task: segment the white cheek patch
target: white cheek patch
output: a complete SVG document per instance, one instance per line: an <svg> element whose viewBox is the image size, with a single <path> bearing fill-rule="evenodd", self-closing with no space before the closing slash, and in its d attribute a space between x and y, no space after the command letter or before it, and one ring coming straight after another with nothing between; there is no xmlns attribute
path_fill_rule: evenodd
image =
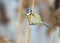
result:
<svg viewBox="0 0 60 43"><path fill-rule="evenodd" d="M26 14L29 15L30 15L30 13Z"/></svg>

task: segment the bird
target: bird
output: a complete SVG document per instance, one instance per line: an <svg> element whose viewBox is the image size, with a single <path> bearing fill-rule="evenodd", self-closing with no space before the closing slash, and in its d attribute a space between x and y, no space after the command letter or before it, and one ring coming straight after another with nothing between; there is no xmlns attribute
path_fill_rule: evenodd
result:
<svg viewBox="0 0 60 43"><path fill-rule="evenodd" d="M30 25L34 25L38 24L43 23L43 22L39 14L34 12L35 11L33 11L29 9L26 10L26 15L28 19ZM31 21L30 22L31 19L31 15L32 17L32 23L30 23Z"/></svg>

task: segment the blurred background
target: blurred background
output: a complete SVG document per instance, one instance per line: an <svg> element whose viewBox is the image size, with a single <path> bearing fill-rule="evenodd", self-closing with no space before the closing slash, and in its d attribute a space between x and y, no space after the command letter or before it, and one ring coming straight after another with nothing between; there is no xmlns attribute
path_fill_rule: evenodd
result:
<svg viewBox="0 0 60 43"><path fill-rule="evenodd" d="M20 43L27 43L28 31L29 27L29 23L27 18L25 14L25 11L28 9L32 9L31 6L32 8L31 4L32 5L31 1L32 3L32 0L23 0L22 4L23 3L22 5L20 1L21 0L0 0L0 43L16 43L16 40L19 40L17 39L18 35L19 34L20 38L19 36ZM46 32L48 28L48 27L43 24L42 25L38 24L39 25L32 25L31 33L30 38L30 43L60 43L60 38L59 34L60 36L59 27L57 27L58 29L57 28L55 32L50 34L50 36L48 36ZM45 17L46 15L46 18L48 13L45 12L49 11L47 9L49 8L47 7L48 5L51 9L52 6L52 10L50 9L53 13L54 7L54 2L55 0L35 0L34 7L34 11L40 15L41 12L44 11L44 13L47 13L42 17ZM19 32L18 34L18 29L20 26L20 34ZM46 4L47 1L48 1L49 4ZM47 25L49 25L48 22ZM20 17L19 15L20 13ZM40 7L41 7L41 8L40 9ZM22 10L21 11L21 9L22 9ZM24 13L21 13L22 12ZM41 16L42 16L42 15L41 14ZM18 19L18 17L19 17L19 18ZM19 21L19 19L20 19L20 20ZM17 25L18 25L18 26L17 27Z"/></svg>

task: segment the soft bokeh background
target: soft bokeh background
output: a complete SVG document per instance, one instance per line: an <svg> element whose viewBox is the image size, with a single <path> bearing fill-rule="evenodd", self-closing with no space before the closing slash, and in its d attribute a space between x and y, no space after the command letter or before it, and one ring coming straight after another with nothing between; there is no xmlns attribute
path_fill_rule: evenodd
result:
<svg viewBox="0 0 60 43"><path fill-rule="evenodd" d="M5 9L6 9L6 17L10 19L9 23L7 25L4 25L0 23L0 36L5 36L8 37L9 40L14 41L12 43L15 43L16 42L17 32L19 30L17 29L17 16L18 16L18 13L17 14L18 0L2 0L5 6ZM59 39L58 32L60 31L57 29L55 36L53 36L51 33L50 37L47 37L46 30L48 29L45 25L43 25L38 28L38 25L34 25L32 26L32 30L31 30L31 43L47 43L48 42L48 43L58 43L57 41L58 41L58 39L60 40L60 38ZM27 30L29 28L29 22L27 21L27 19L24 19L24 21L21 24L22 29L21 30L23 31L20 33L20 38L21 38L21 40L20 39L21 43L27 43ZM46 5L42 3L42 7L45 11L46 7L44 6L43 5ZM34 11L38 12L37 6L35 6ZM48 39L50 40L48 41ZM54 38L54 40L53 39ZM22 19L22 18L21 18ZM26 42L25 41L26 41ZM47 41L47 42L46 41ZM49 41L50 41L50 42ZM53 42L54 41L54 42ZM60 42L59 43L60 43Z"/></svg>

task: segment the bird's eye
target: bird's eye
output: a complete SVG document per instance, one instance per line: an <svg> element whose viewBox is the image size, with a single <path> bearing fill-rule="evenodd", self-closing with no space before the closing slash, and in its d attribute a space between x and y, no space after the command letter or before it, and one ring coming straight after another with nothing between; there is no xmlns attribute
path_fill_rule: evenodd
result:
<svg viewBox="0 0 60 43"><path fill-rule="evenodd" d="M29 11L29 9L26 10Z"/></svg>
<svg viewBox="0 0 60 43"><path fill-rule="evenodd" d="M29 13L29 9L27 9L26 12Z"/></svg>

